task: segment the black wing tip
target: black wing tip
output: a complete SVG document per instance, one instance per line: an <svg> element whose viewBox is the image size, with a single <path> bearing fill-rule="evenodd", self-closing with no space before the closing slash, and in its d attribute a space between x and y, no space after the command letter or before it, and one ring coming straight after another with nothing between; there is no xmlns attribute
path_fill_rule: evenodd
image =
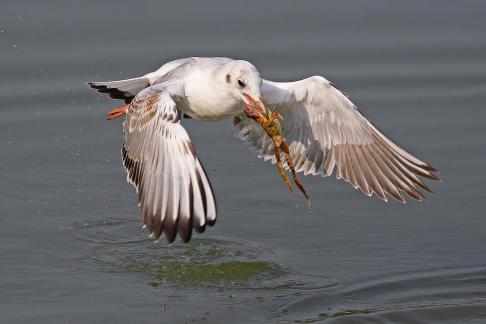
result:
<svg viewBox="0 0 486 324"><path fill-rule="evenodd" d="M97 85L96 82L85 82L86 86L87 85L91 88L98 90L106 89L108 88L104 85Z"/></svg>
<svg viewBox="0 0 486 324"><path fill-rule="evenodd" d="M375 196L386 203L390 201L389 197L394 199L393 200L398 202L402 204L407 204L407 200L411 199L418 202L427 202L431 200L427 198L422 190L428 193L432 194L434 193L424 182L420 181L419 183L414 183L414 187L408 188L408 190L404 190L403 188L398 189L398 193L384 192L383 196L373 190L369 193L367 193L362 190L364 194L365 194L369 197ZM440 179L437 181L441 181Z"/></svg>
<svg viewBox="0 0 486 324"><path fill-rule="evenodd" d="M187 243L191 240L192 236L192 230L190 229L188 230L187 231L183 233L185 234L179 233L179 237L180 236L182 242Z"/></svg>
<svg viewBox="0 0 486 324"><path fill-rule="evenodd" d="M425 175L425 177L431 180L437 181L439 182L443 181L440 178L435 172L438 172L436 171L432 171L428 172L428 175Z"/></svg>
<svg viewBox="0 0 486 324"><path fill-rule="evenodd" d="M194 230L198 233L204 233L206 230L206 226L212 227L213 226L216 224L216 219L212 220L207 220L205 224L201 226L197 224L194 224L193 226Z"/></svg>
<svg viewBox="0 0 486 324"><path fill-rule="evenodd" d="M169 228L165 228L164 231L165 237L167 241L169 244L174 242L177 236L177 232L176 228L168 227Z"/></svg>
<svg viewBox="0 0 486 324"><path fill-rule="evenodd" d="M426 163L423 165L421 165L421 167L429 171L434 172L438 172L436 168L430 164Z"/></svg>
<svg viewBox="0 0 486 324"><path fill-rule="evenodd" d="M193 224L193 226L194 230L198 233L204 233L206 230L206 224L205 224L201 226L197 224Z"/></svg>
<svg viewBox="0 0 486 324"><path fill-rule="evenodd" d="M176 237L176 236L175 232L173 235L170 231L164 231L164 232L166 239L167 243L170 244L174 242Z"/></svg>
<svg viewBox="0 0 486 324"><path fill-rule="evenodd" d="M420 164L414 163L413 162L409 160L409 162L413 163L416 167L421 168L423 172L419 174L421 176L429 179L432 180L441 182L442 181L437 173L439 173L439 171L433 166L427 163Z"/></svg>
<svg viewBox="0 0 486 324"><path fill-rule="evenodd" d="M126 104L129 104L133 99L135 97L127 92L121 91L115 88L109 88L105 85L98 85L94 83L96 82L86 82L86 83L89 87L94 89L101 93L108 94L108 96L114 99L120 99L124 100Z"/></svg>
<svg viewBox="0 0 486 324"><path fill-rule="evenodd" d="M171 226L166 227L166 226L152 228L150 225L144 225L144 228L147 227L150 233L150 237L154 239L154 241L158 241L163 233L165 237L168 244L173 243L178 236L182 242L187 243L191 241L192 235L193 230L199 233L204 233L206 230L206 225L211 227L215 225L216 219L213 220L208 220L205 224L201 226L197 224L190 224L186 226L172 228Z"/></svg>
<svg viewBox="0 0 486 324"><path fill-rule="evenodd" d="M148 238L153 239L154 242L158 242L162 236L163 233L165 238L168 244L170 244L174 242L176 238L177 235L174 233L173 235L170 231L164 230L163 230L159 233L158 233L155 231L151 231Z"/></svg>

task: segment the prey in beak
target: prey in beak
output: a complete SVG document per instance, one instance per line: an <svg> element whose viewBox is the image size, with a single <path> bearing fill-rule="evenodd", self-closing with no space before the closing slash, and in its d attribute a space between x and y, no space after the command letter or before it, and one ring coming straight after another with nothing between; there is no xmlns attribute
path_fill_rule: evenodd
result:
<svg viewBox="0 0 486 324"><path fill-rule="evenodd" d="M289 189L292 193L295 193L290 181L282 164L281 155L281 151L283 151L286 163L291 171L295 184L305 197L310 209L310 197L297 175L294 165L290 155L289 149L282 135L281 126L279 120L284 118L279 114L275 108L268 112L265 106L261 100L256 100L249 95L244 94L247 104L244 109L244 111L248 118L252 119L259 123L274 143L275 154L278 169L283 180L287 185Z"/></svg>
<svg viewBox="0 0 486 324"><path fill-rule="evenodd" d="M266 109L262 101L260 100L256 101L254 98L249 95L244 93L243 95L246 100L245 101L247 104L244 109L245 113L255 115L255 116L260 113L266 114Z"/></svg>

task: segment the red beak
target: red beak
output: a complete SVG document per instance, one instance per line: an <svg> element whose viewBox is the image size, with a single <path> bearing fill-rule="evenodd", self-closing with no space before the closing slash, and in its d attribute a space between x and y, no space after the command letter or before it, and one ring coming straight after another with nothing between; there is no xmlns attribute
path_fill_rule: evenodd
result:
<svg viewBox="0 0 486 324"><path fill-rule="evenodd" d="M247 107L250 106L254 109L256 108L261 110L263 112L267 111L266 110L264 105L262 101L258 100L258 101L249 95L244 93L245 94L243 94L248 101Z"/></svg>
<svg viewBox="0 0 486 324"><path fill-rule="evenodd" d="M257 103L250 95L244 93L243 95L244 95L249 102L249 104L254 105Z"/></svg>

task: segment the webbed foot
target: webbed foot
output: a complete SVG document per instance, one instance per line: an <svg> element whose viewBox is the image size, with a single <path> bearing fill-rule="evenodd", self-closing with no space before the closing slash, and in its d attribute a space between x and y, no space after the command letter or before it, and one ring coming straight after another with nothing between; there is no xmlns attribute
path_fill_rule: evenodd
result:
<svg viewBox="0 0 486 324"><path fill-rule="evenodd" d="M116 108L111 111L107 113L107 120L113 120L122 116L127 113L128 107L130 105L123 105L123 106Z"/></svg>

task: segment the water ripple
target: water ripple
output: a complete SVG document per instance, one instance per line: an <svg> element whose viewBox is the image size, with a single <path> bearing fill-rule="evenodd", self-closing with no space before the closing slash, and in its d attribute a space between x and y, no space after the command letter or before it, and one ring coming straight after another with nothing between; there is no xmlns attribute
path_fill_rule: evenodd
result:
<svg viewBox="0 0 486 324"><path fill-rule="evenodd" d="M224 238L217 239L195 238L189 243L176 243L169 245L146 238L146 234L136 230L132 220L119 219L90 222L74 225L71 230L74 238L90 245L89 251L78 258L83 270L91 271L112 272L126 272L145 279L150 287L172 287L192 289L243 290L247 291L266 290L288 290L288 293L283 294L281 300L286 300L298 291L306 291L328 289L337 285L336 279L328 276L298 272L274 261L270 249L244 241ZM278 296L273 297L278 300Z"/></svg>
<svg viewBox="0 0 486 324"><path fill-rule="evenodd" d="M283 320L302 323L309 323L323 321L330 321L350 323L362 323L363 321L375 323L388 323L394 321L409 323L455 323L459 314L466 314L473 320L486 320L486 269L482 267L469 267L453 269L433 269L429 271L412 273L402 273L373 278L368 278L337 289L333 291L325 291L293 300L277 309L273 315Z"/></svg>

